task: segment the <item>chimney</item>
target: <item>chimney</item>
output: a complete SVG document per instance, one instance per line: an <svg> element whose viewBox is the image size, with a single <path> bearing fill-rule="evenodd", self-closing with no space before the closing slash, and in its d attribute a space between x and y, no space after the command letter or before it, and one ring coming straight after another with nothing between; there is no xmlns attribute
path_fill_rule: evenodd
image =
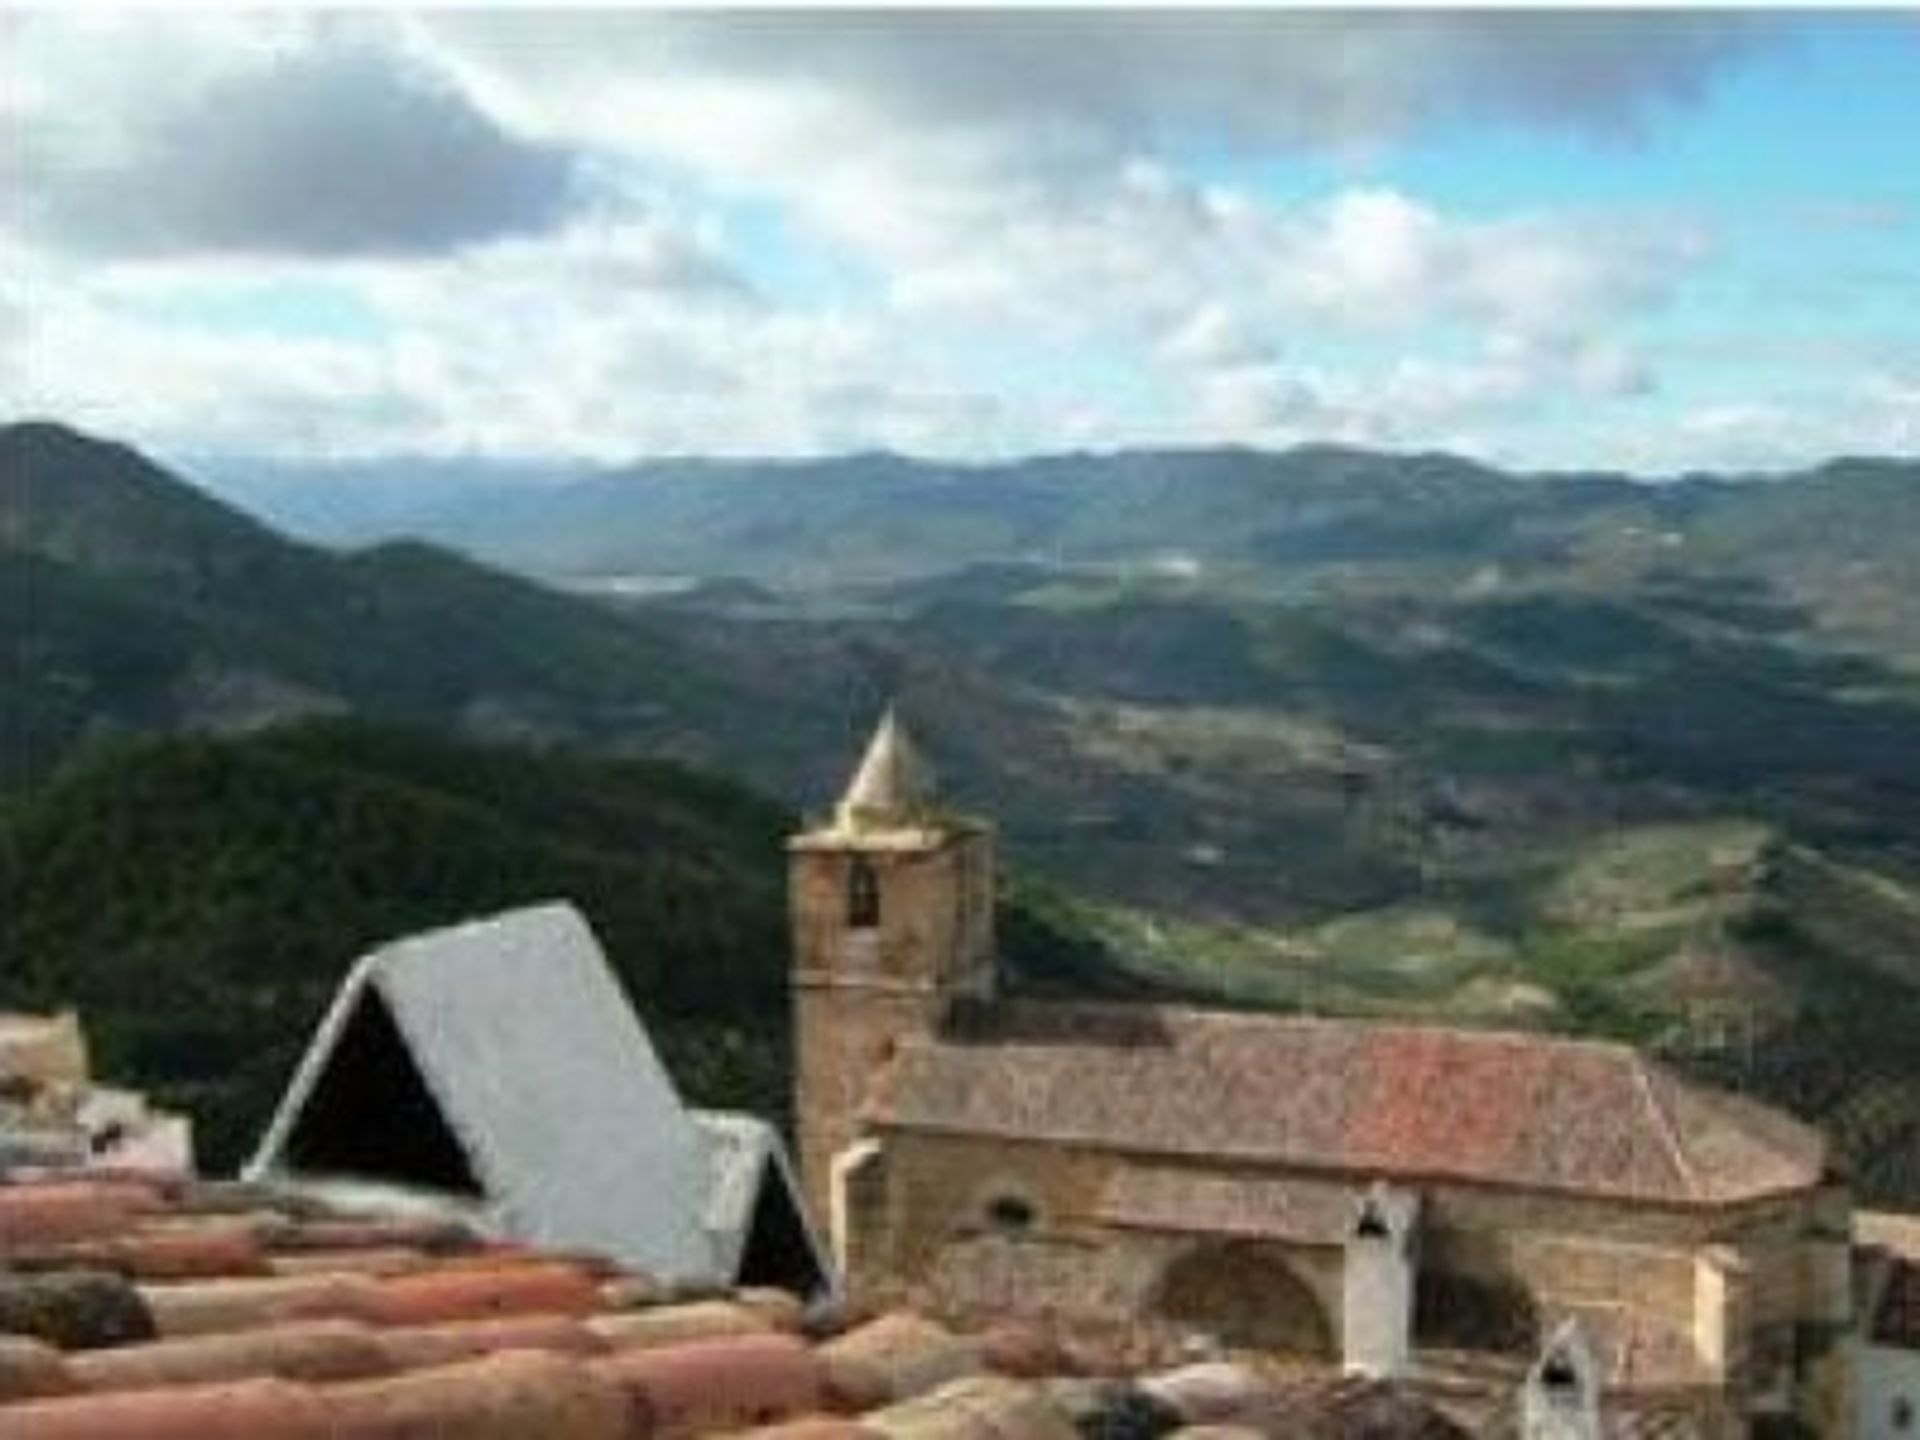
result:
<svg viewBox="0 0 1920 1440"><path fill-rule="evenodd" d="M1595 1357L1576 1320L1568 1319L1556 1329L1526 1377L1521 1394L1521 1440L1599 1440L1601 1433L1599 1406L1599 1382Z"/></svg>
<svg viewBox="0 0 1920 1440"><path fill-rule="evenodd" d="M1413 1229L1418 1210L1418 1196L1376 1181L1357 1203L1346 1233L1342 1317L1343 1369L1348 1373L1388 1380L1404 1374L1410 1369L1414 1279Z"/></svg>

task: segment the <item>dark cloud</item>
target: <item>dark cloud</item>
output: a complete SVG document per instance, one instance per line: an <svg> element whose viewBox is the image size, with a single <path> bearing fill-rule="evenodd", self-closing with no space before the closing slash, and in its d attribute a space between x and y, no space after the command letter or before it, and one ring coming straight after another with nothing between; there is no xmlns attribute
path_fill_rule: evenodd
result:
<svg viewBox="0 0 1920 1440"><path fill-rule="evenodd" d="M447 84L389 52L357 46L304 48L220 79L193 94L177 94L116 114L113 96L65 96L62 102L97 128L102 115L113 129L105 140L58 112L24 122L15 149L17 216L30 232L80 251L117 254L174 254L201 251L348 256L434 252L495 236L549 228L563 216L575 191L576 161L568 151L512 137Z"/></svg>
<svg viewBox="0 0 1920 1440"><path fill-rule="evenodd" d="M1493 120L1557 125L1592 134L1631 134L1662 108L1695 99L1714 74L1757 42L1790 30L1790 21L1718 13L1567 11L1442 11L964 10L808 12L782 9L578 16L556 11L435 16L435 26L485 50L505 70L527 65L603 66L671 64L676 72L788 79L830 86L911 121L1093 132L1129 144L1228 137L1252 145L1316 146L1400 139L1424 126Z"/></svg>

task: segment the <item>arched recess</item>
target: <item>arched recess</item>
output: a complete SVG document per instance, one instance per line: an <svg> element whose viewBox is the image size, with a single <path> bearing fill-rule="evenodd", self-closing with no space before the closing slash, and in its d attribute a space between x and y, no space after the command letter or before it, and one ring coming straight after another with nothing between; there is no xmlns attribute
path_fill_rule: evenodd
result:
<svg viewBox="0 0 1920 1440"><path fill-rule="evenodd" d="M1176 1255L1163 1270L1148 1296L1150 1318L1213 1336L1227 1345L1278 1351L1317 1358L1334 1357L1334 1330L1320 1300L1273 1246L1248 1241L1205 1242Z"/></svg>
<svg viewBox="0 0 1920 1440"><path fill-rule="evenodd" d="M877 928L881 922L881 888L877 868L867 856L855 854L849 862L846 878L846 925L849 930L863 931Z"/></svg>
<svg viewBox="0 0 1920 1440"><path fill-rule="evenodd" d="M1488 1351L1531 1356L1540 1350L1541 1332L1538 1309L1527 1287L1515 1277L1501 1274L1483 1275L1437 1268L1421 1270L1416 1277L1414 1335L1416 1345L1463 1350Z"/></svg>

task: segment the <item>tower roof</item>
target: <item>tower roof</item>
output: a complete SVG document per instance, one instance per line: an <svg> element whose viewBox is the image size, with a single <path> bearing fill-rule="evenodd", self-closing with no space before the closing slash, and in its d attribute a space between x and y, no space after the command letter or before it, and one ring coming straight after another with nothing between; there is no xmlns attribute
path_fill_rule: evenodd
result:
<svg viewBox="0 0 1920 1440"><path fill-rule="evenodd" d="M934 787L932 774L890 705L878 724L859 765L837 807L836 824L841 830L864 830L906 827L924 820L932 804Z"/></svg>

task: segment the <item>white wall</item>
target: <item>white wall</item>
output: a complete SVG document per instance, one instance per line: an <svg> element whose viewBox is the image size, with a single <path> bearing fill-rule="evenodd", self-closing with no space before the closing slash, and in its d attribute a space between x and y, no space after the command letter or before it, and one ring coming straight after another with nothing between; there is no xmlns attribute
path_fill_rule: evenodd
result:
<svg viewBox="0 0 1920 1440"><path fill-rule="evenodd" d="M1342 1306L1342 1367L1348 1372L1390 1379L1410 1369L1414 1280L1413 1229L1419 1204L1415 1195L1376 1183L1356 1204L1345 1242Z"/></svg>
<svg viewBox="0 0 1920 1440"><path fill-rule="evenodd" d="M1920 1440L1920 1351L1864 1344L1856 1348L1854 1371L1855 1399L1855 1440ZM1905 1429L1897 1428L1895 1421L1896 1404L1904 1399L1910 1417Z"/></svg>

